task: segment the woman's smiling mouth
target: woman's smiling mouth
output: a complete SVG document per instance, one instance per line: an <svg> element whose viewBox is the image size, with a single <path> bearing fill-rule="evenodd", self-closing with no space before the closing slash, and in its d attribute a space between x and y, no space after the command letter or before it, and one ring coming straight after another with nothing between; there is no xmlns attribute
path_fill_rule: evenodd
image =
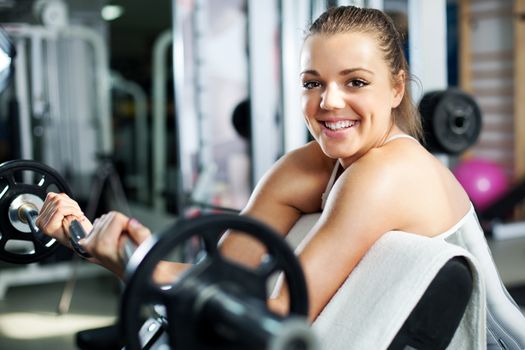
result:
<svg viewBox="0 0 525 350"><path fill-rule="evenodd" d="M346 129L354 126L359 123L357 120L340 120L335 122L327 121L321 122L325 127L333 131L337 131L342 129Z"/></svg>

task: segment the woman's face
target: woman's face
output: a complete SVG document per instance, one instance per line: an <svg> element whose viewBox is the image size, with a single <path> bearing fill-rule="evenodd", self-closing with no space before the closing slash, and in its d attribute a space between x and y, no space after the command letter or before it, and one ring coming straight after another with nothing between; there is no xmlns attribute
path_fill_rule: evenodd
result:
<svg viewBox="0 0 525 350"><path fill-rule="evenodd" d="M317 34L306 39L301 56L301 68L302 102L303 113L309 130L327 156L336 159L340 159L344 166L348 166L372 148L382 144L390 132L397 130L392 124L391 112L401 101L404 90L404 72L396 80L400 82L393 85L391 74L375 39L370 35L362 33L341 33L332 35Z"/></svg>

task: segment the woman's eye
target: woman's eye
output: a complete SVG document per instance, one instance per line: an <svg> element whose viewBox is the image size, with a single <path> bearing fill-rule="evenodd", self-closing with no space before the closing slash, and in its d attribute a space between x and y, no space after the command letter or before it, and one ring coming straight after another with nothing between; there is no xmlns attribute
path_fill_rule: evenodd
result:
<svg viewBox="0 0 525 350"><path fill-rule="evenodd" d="M303 82L302 85L303 88L308 90L313 89L320 86L320 83L317 81L305 81L307 82Z"/></svg>
<svg viewBox="0 0 525 350"><path fill-rule="evenodd" d="M347 85L351 87L356 87L360 88L368 85L368 82L365 81L360 79L352 79L354 80L350 80Z"/></svg>

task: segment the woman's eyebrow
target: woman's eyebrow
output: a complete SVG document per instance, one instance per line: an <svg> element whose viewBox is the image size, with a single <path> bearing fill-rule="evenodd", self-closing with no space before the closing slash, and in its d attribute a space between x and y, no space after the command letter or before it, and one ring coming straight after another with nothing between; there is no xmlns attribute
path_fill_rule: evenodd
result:
<svg viewBox="0 0 525 350"><path fill-rule="evenodd" d="M301 76L306 74L310 74L316 76L320 76L320 74L315 70L306 70L302 71L299 75Z"/></svg>
<svg viewBox="0 0 525 350"><path fill-rule="evenodd" d="M357 68L353 68L345 69L339 72L339 75L343 76L354 73L354 72L359 71L363 71L368 73L374 76L374 72L368 69L361 67L355 67ZM309 74L315 76L320 76L320 75L317 71L312 69L307 69L309 70L305 70L300 73L300 76L307 74Z"/></svg>
<svg viewBox="0 0 525 350"><path fill-rule="evenodd" d="M374 75L374 72L368 69L361 67L357 67L355 68L345 69L339 72L339 75L344 76L353 73L357 71L364 71L372 75Z"/></svg>

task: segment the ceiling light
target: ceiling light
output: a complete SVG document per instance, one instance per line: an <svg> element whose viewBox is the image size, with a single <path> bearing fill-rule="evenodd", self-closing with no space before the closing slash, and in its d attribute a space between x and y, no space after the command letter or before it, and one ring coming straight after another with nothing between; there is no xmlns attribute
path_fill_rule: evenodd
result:
<svg viewBox="0 0 525 350"><path fill-rule="evenodd" d="M102 8L101 12L101 15L104 20L109 21L115 20L116 18L121 17L124 12L124 10L123 6L117 5L106 5Z"/></svg>
<svg viewBox="0 0 525 350"><path fill-rule="evenodd" d="M5 71L3 70L7 68L10 66L11 62L11 58L7 53L2 50L0 50L0 72Z"/></svg>

